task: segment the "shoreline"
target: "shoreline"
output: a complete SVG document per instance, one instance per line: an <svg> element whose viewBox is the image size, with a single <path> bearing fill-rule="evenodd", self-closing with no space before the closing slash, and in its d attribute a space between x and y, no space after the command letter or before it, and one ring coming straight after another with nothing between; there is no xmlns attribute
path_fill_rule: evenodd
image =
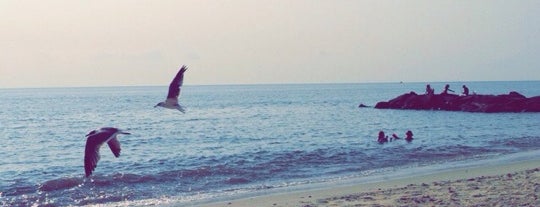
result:
<svg viewBox="0 0 540 207"><path fill-rule="evenodd" d="M528 203L540 206L540 198L533 195L540 195L540 158L528 160L512 160L508 162L492 164L486 162L476 166L459 167L441 171L381 180L370 182L335 185L328 187L288 191L284 188L281 192L236 199L190 203L183 203L187 206L222 207L265 206L318 206L371 205L379 204L384 206L405 205L472 205L478 202L483 203L493 201L495 205L504 203L506 199L516 203L506 203L506 205ZM518 195L528 197L519 202ZM532 195L527 194L526 186L532 191Z"/></svg>

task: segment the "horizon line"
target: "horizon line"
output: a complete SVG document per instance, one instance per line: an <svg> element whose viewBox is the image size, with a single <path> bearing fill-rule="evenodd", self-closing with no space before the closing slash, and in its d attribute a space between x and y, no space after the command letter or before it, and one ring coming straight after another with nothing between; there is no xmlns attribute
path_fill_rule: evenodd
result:
<svg viewBox="0 0 540 207"><path fill-rule="evenodd" d="M452 81L384 81L362 82L311 82L271 83L238 83L204 84L192 84L194 85L187 84L184 86L239 86L262 85L307 85L342 84L388 84L395 83L399 84L410 83L431 83L429 84L438 83L450 83L483 82L531 82L540 81L540 80L493 80L457 81ZM0 87L0 89L44 89L67 88L99 88L122 87L167 87L167 85L111 85L95 86L89 85L87 86L32 86L10 87Z"/></svg>

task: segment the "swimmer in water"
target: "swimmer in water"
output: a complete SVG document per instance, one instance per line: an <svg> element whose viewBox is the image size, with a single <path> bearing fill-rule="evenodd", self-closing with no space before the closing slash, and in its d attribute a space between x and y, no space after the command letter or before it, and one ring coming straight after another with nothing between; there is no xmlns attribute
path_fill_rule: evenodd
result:
<svg viewBox="0 0 540 207"><path fill-rule="evenodd" d="M378 141L380 144L384 144L382 143L388 142L388 136L385 136L385 135L383 131L380 131L378 137Z"/></svg>
<svg viewBox="0 0 540 207"><path fill-rule="evenodd" d="M408 130L406 133L406 138L404 139L408 142L411 142L413 139L413 135L412 131Z"/></svg>

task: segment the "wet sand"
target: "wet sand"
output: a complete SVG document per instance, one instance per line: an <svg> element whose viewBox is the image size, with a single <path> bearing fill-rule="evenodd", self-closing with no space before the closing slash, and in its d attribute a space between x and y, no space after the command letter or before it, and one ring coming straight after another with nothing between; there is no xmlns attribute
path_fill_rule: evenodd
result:
<svg viewBox="0 0 540 207"><path fill-rule="evenodd" d="M220 202L210 203L202 205L209 207L264 206L274 207L281 206L302 206L306 207L325 206L540 206L540 160L523 161L492 166L479 166L452 170L423 175L374 182L370 183L352 184L348 186L338 186L326 188L280 193Z"/></svg>

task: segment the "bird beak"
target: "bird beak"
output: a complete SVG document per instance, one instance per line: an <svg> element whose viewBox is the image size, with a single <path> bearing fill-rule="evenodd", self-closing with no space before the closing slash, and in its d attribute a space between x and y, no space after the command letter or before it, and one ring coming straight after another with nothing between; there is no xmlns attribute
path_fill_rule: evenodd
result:
<svg viewBox="0 0 540 207"><path fill-rule="evenodd" d="M127 132L119 132L122 134L131 135L131 133Z"/></svg>

